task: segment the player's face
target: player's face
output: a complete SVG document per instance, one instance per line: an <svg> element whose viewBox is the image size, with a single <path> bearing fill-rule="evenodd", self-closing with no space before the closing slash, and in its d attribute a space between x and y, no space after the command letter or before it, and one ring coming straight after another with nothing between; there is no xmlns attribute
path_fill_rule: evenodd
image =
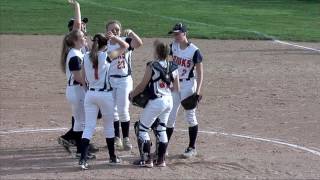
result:
<svg viewBox="0 0 320 180"><path fill-rule="evenodd" d="M83 32L87 32L86 23L82 23L81 25L81 29Z"/></svg>
<svg viewBox="0 0 320 180"><path fill-rule="evenodd" d="M107 30L107 32L111 31L115 36L120 36L121 34L121 29L119 25L115 23L111 24L110 24L106 30Z"/></svg>
<svg viewBox="0 0 320 180"><path fill-rule="evenodd" d="M182 42L183 41L185 37L185 33L179 32L175 32L177 33L173 33L173 38L174 38L176 42Z"/></svg>

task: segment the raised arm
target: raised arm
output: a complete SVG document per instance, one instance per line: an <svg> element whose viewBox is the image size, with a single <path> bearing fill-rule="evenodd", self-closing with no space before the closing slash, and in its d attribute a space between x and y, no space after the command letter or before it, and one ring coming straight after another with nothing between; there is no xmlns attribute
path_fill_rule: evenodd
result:
<svg viewBox="0 0 320 180"><path fill-rule="evenodd" d="M124 29L124 34L128 37L132 39L131 43L131 47L135 49L138 48L143 45L143 43L140 37L134 32L130 29L126 29L125 31Z"/></svg>
<svg viewBox="0 0 320 180"><path fill-rule="evenodd" d="M82 22L81 17L80 4L75 0L68 0L69 3L73 6L74 6L74 14L75 12L74 18L75 18L73 26L73 30L80 30L81 28L81 24Z"/></svg>
<svg viewBox="0 0 320 180"><path fill-rule="evenodd" d="M119 44L120 48L118 48L118 49L114 51L109 54L109 57L111 60L117 57L125 52L129 47L128 43L127 43L119 37L115 36L114 35L111 31L107 33L107 35L108 39L112 40L117 43Z"/></svg>

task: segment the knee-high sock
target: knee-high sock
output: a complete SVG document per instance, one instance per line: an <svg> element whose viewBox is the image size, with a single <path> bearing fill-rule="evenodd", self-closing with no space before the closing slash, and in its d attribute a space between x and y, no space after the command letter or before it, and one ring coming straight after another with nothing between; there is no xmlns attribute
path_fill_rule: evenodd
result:
<svg viewBox="0 0 320 180"><path fill-rule="evenodd" d="M81 155L80 160L87 160L88 151L89 147L90 140L85 138L84 137L81 141L81 148L80 152L81 150Z"/></svg>
<svg viewBox="0 0 320 180"><path fill-rule="evenodd" d="M158 149L158 162L161 162L165 160L165 155L167 147L167 143L159 142Z"/></svg>
<svg viewBox="0 0 320 180"><path fill-rule="evenodd" d="M174 130L174 128L166 128L167 138L168 136L168 141L170 141L172 135Z"/></svg>
<svg viewBox="0 0 320 180"><path fill-rule="evenodd" d="M119 121L115 121L114 123L115 137L119 137L120 139L120 132L119 134L120 128L120 122Z"/></svg>
<svg viewBox="0 0 320 180"><path fill-rule="evenodd" d="M73 129L74 123L74 117L72 117L72 124L71 129L68 129L70 130L61 137L65 139L68 140L74 140L74 133Z"/></svg>
<svg viewBox="0 0 320 180"><path fill-rule="evenodd" d="M76 145L77 149L77 153L80 153L81 151L81 143L83 131L78 131L80 132L74 132L75 136Z"/></svg>
<svg viewBox="0 0 320 180"><path fill-rule="evenodd" d="M116 155L115 154L114 139L115 138L106 138L107 148L108 148L109 156L110 158L114 158Z"/></svg>
<svg viewBox="0 0 320 180"><path fill-rule="evenodd" d="M130 125L130 121L126 121L128 122L121 122L121 126L123 138L129 137L129 131Z"/></svg>
<svg viewBox="0 0 320 180"><path fill-rule="evenodd" d="M198 130L198 125L191 127L189 127L189 147L194 148L195 148L195 144L197 136Z"/></svg>

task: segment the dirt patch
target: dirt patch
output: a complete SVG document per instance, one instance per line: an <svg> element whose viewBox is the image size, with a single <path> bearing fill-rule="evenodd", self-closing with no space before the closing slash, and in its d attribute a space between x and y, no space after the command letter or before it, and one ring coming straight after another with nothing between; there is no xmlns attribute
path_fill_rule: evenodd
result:
<svg viewBox="0 0 320 180"><path fill-rule="evenodd" d="M62 147L58 145L56 139L63 131L3 134L9 130L35 128L58 128L70 126L70 109L65 98L65 76L60 70L59 61L62 36L28 36L0 35L1 68L0 85L1 128L0 171L1 179L28 179L32 178L45 179L52 178L67 179L79 177L88 178L157 178L166 179L189 178L270 178L320 178L320 156L303 150L269 142L264 142L220 134L200 133L198 143L199 156L189 160L181 159L180 156L188 142L187 132L176 131L169 147L168 167L164 168L145 169L134 167L131 162L138 156L136 144L132 152L119 152L125 162L120 166L110 166L106 165L107 155L101 131L97 131L94 140L101 148L97 160L90 161L91 169L80 173L77 163ZM231 133L278 140L320 151L320 54L273 43L269 41L240 41L198 40L194 39L193 42L199 46L205 57L205 81L203 91L204 98L198 110L200 130ZM143 75L145 64L152 56L152 39L144 39L144 47L134 53L134 84L138 83ZM132 123L138 119L140 109L132 107L131 112ZM178 129L187 129L180 112L177 124ZM302 43L305 45L320 49L320 43ZM132 134L133 142L137 142ZM163 39L169 43L170 39Z"/></svg>

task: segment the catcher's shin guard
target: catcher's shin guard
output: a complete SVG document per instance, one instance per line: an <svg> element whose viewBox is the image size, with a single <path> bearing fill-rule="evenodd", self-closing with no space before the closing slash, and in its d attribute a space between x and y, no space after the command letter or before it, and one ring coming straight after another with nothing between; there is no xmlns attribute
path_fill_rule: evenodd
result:
<svg viewBox="0 0 320 180"><path fill-rule="evenodd" d="M168 140L166 132L166 126L165 124L160 122L160 118L159 120L158 117L152 126L152 129L156 138L156 150L155 155L158 156L160 152L159 153L159 149L162 149L159 146L160 143L166 143L167 145Z"/></svg>
<svg viewBox="0 0 320 180"><path fill-rule="evenodd" d="M144 161L148 160L150 158L150 154L151 144L150 140L145 140L143 139L139 136L140 132L146 132L148 131L146 127L139 122L135 122L134 127L136 136L137 136L138 147L140 155L141 160Z"/></svg>

